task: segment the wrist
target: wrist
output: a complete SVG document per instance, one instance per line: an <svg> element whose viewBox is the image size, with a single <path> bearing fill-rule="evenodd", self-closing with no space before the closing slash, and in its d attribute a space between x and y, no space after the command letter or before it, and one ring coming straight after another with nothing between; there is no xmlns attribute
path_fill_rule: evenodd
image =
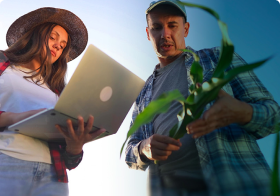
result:
<svg viewBox="0 0 280 196"><path fill-rule="evenodd" d="M143 151L143 148L145 141L144 139L143 142L142 140L138 147L138 150L140 158L142 162L147 162L149 160L146 155L145 155Z"/></svg>
<svg viewBox="0 0 280 196"><path fill-rule="evenodd" d="M144 141L143 139L140 143L140 146L139 144L138 149L140 156L143 156L144 155L143 151L143 147Z"/></svg>
<svg viewBox="0 0 280 196"><path fill-rule="evenodd" d="M240 101L241 103L241 108L242 108L241 112L239 116L239 120L238 124L243 125L247 124L248 123L252 120L253 112L253 107L249 104L245 102Z"/></svg>
<svg viewBox="0 0 280 196"><path fill-rule="evenodd" d="M15 123L14 121L16 120L14 120L15 116L15 113L9 112L1 112L0 119L0 127L4 127L9 126Z"/></svg>
<svg viewBox="0 0 280 196"><path fill-rule="evenodd" d="M81 148L83 147L76 147L68 146L67 144L66 148L66 152L73 155L76 155L81 153L83 149Z"/></svg>

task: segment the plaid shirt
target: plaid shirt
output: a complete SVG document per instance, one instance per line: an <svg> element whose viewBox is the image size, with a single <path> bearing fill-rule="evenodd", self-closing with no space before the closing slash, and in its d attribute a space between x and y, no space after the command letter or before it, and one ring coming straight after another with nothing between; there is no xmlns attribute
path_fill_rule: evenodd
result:
<svg viewBox="0 0 280 196"><path fill-rule="evenodd" d="M58 182L62 182L67 183L68 179L66 169L67 167L69 170L73 169L78 166L78 165L81 161L83 156L83 151L77 155L73 155L69 153L67 153L65 149L67 147L63 144L61 144L53 143L49 142L50 153L51 155L52 161L54 165L58 180ZM0 50L0 76L8 66L9 66L10 62L6 56ZM4 131L5 127L0 127L0 131ZM1 114L5 111L0 111L0 117L1 119ZM56 94L60 94L57 91Z"/></svg>
<svg viewBox="0 0 280 196"><path fill-rule="evenodd" d="M230 196L261 195L265 196L269 195L270 185L270 169L256 141L256 140L264 137L274 132L273 126L280 112L278 104L274 101L272 96L263 85L252 71L251 72L243 73L239 75L228 84L223 87L226 92L237 99L245 102L249 104L253 107L253 113L252 120L247 124L243 126L232 124L228 126L214 130L215 131L194 140L196 145L204 178L211 196ZM153 135L153 124L151 123L142 126L129 139L126 151L126 162L131 169L144 170L152 163L150 160L141 160L138 150L138 147L141 141ZM196 51L189 47L186 48L191 50L197 54L200 58L200 64L203 66L204 82L210 79L218 62L220 50L218 47ZM155 78L155 71L147 80L135 103L131 125L138 114L151 102L153 82ZM187 71L188 87L192 84L190 77L190 67L194 60L192 53L186 53L185 60L185 64ZM239 55L235 53L232 63L228 69L246 64L246 63ZM206 111L215 102L211 102L205 108Z"/></svg>

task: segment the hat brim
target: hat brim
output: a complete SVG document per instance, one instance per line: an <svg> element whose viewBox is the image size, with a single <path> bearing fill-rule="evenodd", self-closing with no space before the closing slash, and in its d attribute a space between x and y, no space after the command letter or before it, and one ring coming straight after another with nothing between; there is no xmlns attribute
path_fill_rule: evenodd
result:
<svg viewBox="0 0 280 196"><path fill-rule="evenodd" d="M15 21L9 28L6 35L6 41L8 46L10 46L14 43L27 32L34 27L41 24L49 22L57 24L61 26L67 31L70 36L71 40L71 44L69 53L70 61L74 59L80 55L86 47L88 40L88 33L86 28L84 24L81 19L71 12L67 10L56 8L48 7L44 7L46 8L41 8L28 13L22 16Z"/></svg>

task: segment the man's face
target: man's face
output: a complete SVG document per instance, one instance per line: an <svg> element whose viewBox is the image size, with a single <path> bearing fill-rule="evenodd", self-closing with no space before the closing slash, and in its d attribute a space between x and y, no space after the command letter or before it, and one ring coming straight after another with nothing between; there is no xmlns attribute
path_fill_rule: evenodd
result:
<svg viewBox="0 0 280 196"><path fill-rule="evenodd" d="M183 52L177 49L185 49L185 42L184 38L187 37L189 29L189 23L184 23L184 18L180 16L169 15L159 10L155 10L150 12L147 17L148 25L146 29L148 40L150 40L158 57L161 58L171 58L176 56Z"/></svg>

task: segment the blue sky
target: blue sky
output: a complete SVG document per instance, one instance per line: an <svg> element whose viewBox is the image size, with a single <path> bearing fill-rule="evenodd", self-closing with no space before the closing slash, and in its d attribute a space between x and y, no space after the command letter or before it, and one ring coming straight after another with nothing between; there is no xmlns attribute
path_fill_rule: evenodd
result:
<svg viewBox="0 0 280 196"><path fill-rule="evenodd" d="M76 1L70 0L63 0L57 1L51 0L45 1L27 0L23 1L15 0L0 0L0 49L7 49L5 36L10 24L20 16L30 11L43 7L56 7L70 10L83 20L88 29L89 35L89 43L95 45L136 74L144 80L148 78L158 61L151 45L147 38L145 30L146 25L145 12L150 2L149 0L121 0L117 1L111 0L93 0L89 1L83 0ZM280 4L275 0L246 0L242 1L222 0L190 0L190 2L207 6L218 12L222 21L228 23L229 35L235 46L235 51L239 54L249 63L257 61L273 55L273 58L262 67L254 71L272 94L277 102L280 103L279 79L280 67L280 38L279 34ZM147 173L128 169L123 158L119 160L119 151L128 129L131 116L131 111L124 121L117 134L85 145L85 152L84 159L80 166L74 170L69 172L69 179L70 195L84 195L137 195L141 196L146 194ZM221 35L216 20L207 13L195 8L186 8L190 25L190 31L188 36L185 40L186 44L197 50L220 45ZM275 135L259 140L260 148L271 166L275 140ZM68 79L72 74L81 58L81 56L69 64Z"/></svg>

